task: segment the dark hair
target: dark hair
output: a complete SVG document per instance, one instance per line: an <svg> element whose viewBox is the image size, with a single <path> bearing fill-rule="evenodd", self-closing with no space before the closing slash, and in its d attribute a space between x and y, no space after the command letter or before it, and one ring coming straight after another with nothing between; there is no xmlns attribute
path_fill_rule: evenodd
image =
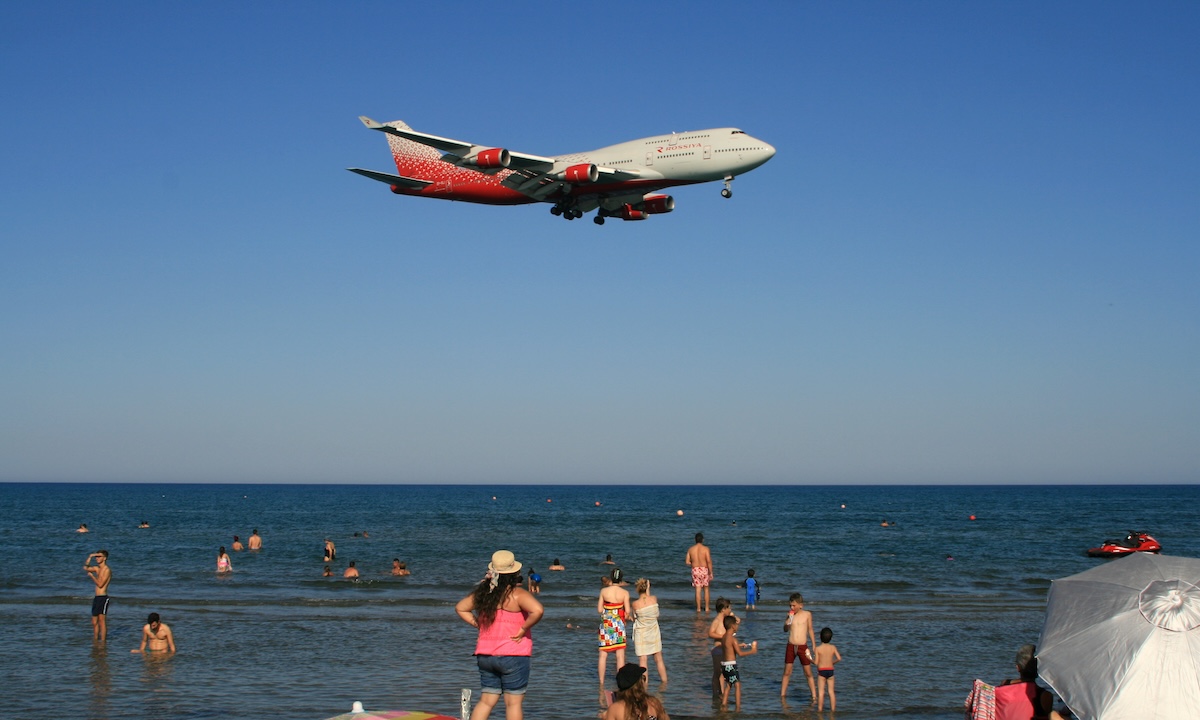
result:
<svg viewBox="0 0 1200 720"><path fill-rule="evenodd" d="M732 604L731 601L726 598L722 597L718 597L715 602L715 608L718 613L725 609L729 608Z"/></svg>
<svg viewBox="0 0 1200 720"><path fill-rule="evenodd" d="M802 594L797 592L798 593L792 593L789 597L789 602L795 602L802 603L804 602Z"/></svg>
<svg viewBox="0 0 1200 720"><path fill-rule="evenodd" d="M623 574L620 568L613 568L610 574L610 578L614 584L621 582L623 578Z"/></svg>
<svg viewBox="0 0 1200 720"><path fill-rule="evenodd" d="M827 627L821 629L819 635L822 643L828 643L832 640L833 633L831 629Z"/></svg>
<svg viewBox="0 0 1200 720"><path fill-rule="evenodd" d="M1036 649L1034 645L1030 644L1026 644L1019 649L1016 656L1016 665L1022 679L1025 680L1033 680L1037 678L1038 670L1037 660L1035 655Z"/></svg>
<svg viewBox="0 0 1200 720"><path fill-rule="evenodd" d="M755 574L755 570L751 567L748 571L747 575L749 578L753 578Z"/></svg>
<svg viewBox="0 0 1200 720"><path fill-rule="evenodd" d="M730 628L735 625L740 621L733 615L727 615L723 621L723 625L726 630L730 629Z"/></svg>
<svg viewBox="0 0 1200 720"><path fill-rule="evenodd" d="M474 610L481 628L490 625L494 619L498 610L512 590L522 585L523 575L519 572L500 574L494 590L491 586L491 580L486 578L478 584L473 594Z"/></svg>
<svg viewBox="0 0 1200 720"><path fill-rule="evenodd" d="M160 615L155 612L149 613L148 620L147 619L148 624L160 623Z"/></svg>
<svg viewBox="0 0 1200 720"><path fill-rule="evenodd" d="M702 543L703 541L703 534L701 533L696 533L695 538L695 542L698 543Z"/></svg>

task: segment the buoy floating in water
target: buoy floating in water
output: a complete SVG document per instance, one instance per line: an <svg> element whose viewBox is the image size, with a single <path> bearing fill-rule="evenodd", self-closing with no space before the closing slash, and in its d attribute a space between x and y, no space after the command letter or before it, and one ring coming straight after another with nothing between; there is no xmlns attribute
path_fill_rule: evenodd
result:
<svg viewBox="0 0 1200 720"><path fill-rule="evenodd" d="M976 516L973 514L969 516L969 520L974 521L976 520Z"/></svg>

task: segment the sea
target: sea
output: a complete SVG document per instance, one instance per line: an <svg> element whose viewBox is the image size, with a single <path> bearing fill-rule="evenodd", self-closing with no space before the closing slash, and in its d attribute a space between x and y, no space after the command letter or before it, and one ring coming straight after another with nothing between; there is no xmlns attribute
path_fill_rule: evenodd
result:
<svg viewBox="0 0 1200 720"><path fill-rule="evenodd" d="M462 688L478 697L479 679L472 655L475 633L452 609L482 579L492 552L503 548L540 572L545 617L535 628L532 673L524 708L529 720L596 719L614 682L615 659L608 659L607 689L597 683L596 605L607 554L631 581L649 577L662 606L661 629L669 683L661 685L651 662L651 686L673 718L807 719L830 716L811 709L807 683L797 667L786 698L780 699L788 596L801 592L818 628L829 627L844 660L836 668L838 718L959 718L972 681L1013 678L1016 649L1038 639L1050 582L1109 561L1086 557L1087 548L1132 529L1150 531L1170 555L1200 557L1200 489L1196 486L749 486L733 479L725 486L73 484L0 483L0 647L1 718L266 718L319 720L349 711L356 700L370 710L418 710L457 717ZM733 599L742 642L758 641L759 652L739 662L744 683L741 712L722 711L711 700L707 628L713 614L696 611L685 554L699 531L712 552L716 572L711 595ZM88 553L108 549L112 574L107 643L94 643L89 619L93 585L82 568ZM178 650L173 656L132 654L149 612L158 612L173 630ZM217 550L259 530L263 549L231 553L233 573L215 574ZM757 610L747 610L741 583L751 567L762 588ZM411 576L392 577L392 558L407 562ZM340 577L351 559L362 573L358 582ZM326 537L338 547L335 562L322 561ZM546 570L558 558L566 571Z"/></svg>

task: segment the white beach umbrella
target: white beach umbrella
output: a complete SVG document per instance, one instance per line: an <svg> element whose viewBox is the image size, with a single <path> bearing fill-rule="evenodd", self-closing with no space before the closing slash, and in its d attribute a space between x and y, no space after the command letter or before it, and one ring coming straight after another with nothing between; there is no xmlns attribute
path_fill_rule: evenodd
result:
<svg viewBox="0 0 1200 720"><path fill-rule="evenodd" d="M1062 698L1081 720L1193 720L1200 717L1200 560L1138 553L1075 575L1053 581L1038 647L1038 673Z"/></svg>

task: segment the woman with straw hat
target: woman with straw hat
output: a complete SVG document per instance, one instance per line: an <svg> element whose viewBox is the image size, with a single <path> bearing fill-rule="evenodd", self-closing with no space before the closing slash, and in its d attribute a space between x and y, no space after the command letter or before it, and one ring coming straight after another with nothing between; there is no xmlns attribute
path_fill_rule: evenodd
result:
<svg viewBox="0 0 1200 720"><path fill-rule="evenodd" d="M543 606L522 585L521 565L511 551L501 550L494 553L487 574L471 593L456 604L456 613L466 622L479 630L475 654L481 677L481 697L471 714L470 720L485 720L503 695L507 720L523 719L522 700L528 684L533 641L528 631L543 617Z"/></svg>

